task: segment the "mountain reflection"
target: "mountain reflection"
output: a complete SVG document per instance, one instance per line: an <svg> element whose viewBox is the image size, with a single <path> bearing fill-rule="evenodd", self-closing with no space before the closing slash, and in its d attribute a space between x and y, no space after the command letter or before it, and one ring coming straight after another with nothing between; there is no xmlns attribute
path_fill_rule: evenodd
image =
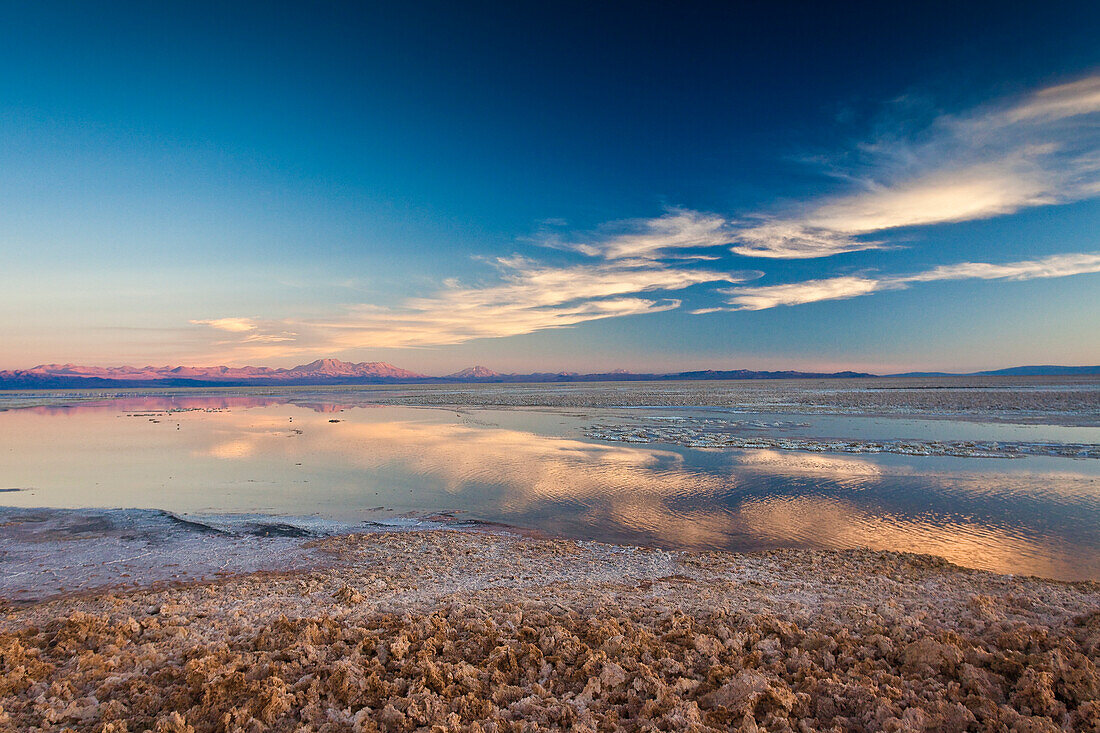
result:
<svg viewBox="0 0 1100 733"><path fill-rule="evenodd" d="M335 413L354 408L373 407L378 405L350 400L343 402L326 401L311 395L289 401L286 395L239 395L235 394L219 395L159 395L74 399L68 402L26 406L19 409L32 413L50 415L76 415L94 412L168 412L242 410L290 404L321 413Z"/></svg>

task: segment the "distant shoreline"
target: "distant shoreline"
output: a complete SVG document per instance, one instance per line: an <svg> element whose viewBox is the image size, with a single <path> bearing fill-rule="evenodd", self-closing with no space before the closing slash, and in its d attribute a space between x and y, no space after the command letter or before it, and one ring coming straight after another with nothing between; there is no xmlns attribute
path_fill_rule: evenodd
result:
<svg viewBox="0 0 1100 733"><path fill-rule="evenodd" d="M1060 376L985 376L825 379L733 379L590 382L516 382L500 388L499 383L450 383L436 382L287 384L232 384L172 385L161 382L131 386L115 383L104 386L54 387L26 389L0 389L0 410L64 408L129 399L144 399L146 403L130 405L126 410L171 409L206 397L226 400L225 405L256 406L265 400L309 405L326 402L343 407L370 405L459 408L463 407L632 408L707 408L794 414L825 414L897 417L1076 426L1100 426L1100 375ZM1005 390L1014 392L1011 404L1002 404Z"/></svg>
<svg viewBox="0 0 1100 733"><path fill-rule="evenodd" d="M1100 376L1100 366L1071 366L1049 365L1016 367L971 373L915 372L882 375L855 371L821 372L744 370L698 370L670 373L640 373L621 371L582 374L556 373L501 374L480 367L445 376L419 375L382 362L354 363L324 360L290 369L273 370L266 367L216 367L202 368L180 367L127 367L101 368L70 365L42 365L31 369L0 371L0 390L189 387L349 386L369 385L499 384L654 382L756 380L922 378L1014 376Z"/></svg>

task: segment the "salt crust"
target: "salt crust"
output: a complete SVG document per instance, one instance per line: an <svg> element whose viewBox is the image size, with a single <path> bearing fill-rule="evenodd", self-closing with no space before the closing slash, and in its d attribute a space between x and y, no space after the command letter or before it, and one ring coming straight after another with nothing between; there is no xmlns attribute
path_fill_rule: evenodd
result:
<svg viewBox="0 0 1100 733"><path fill-rule="evenodd" d="M737 433L737 423L731 423L732 427L714 427L724 421L699 420L675 425L653 421L649 424L596 424L585 429L584 436L604 441L642 444L649 443L676 444L690 447L781 450L840 453L889 453L902 455L989 458L1022 458L1030 455L1084 459L1100 459L1100 445L1088 443L1061 443L1006 441L918 440L889 440L827 439L788 436L780 437Z"/></svg>
<svg viewBox="0 0 1100 733"><path fill-rule="evenodd" d="M1100 390L1095 377L1067 378L950 377L946 378L902 378L680 382L571 383L528 385L438 385L419 387L384 387L359 394L376 403L423 406L598 408L629 407L720 407L752 414L760 413L877 416L1051 425L1100 426Z"/></svg>
<svg viewBox="0 0 1100 733"><path fill-rule="evenodd" d="M331 561L321 569L283 574L254 574L173 588L64 598L5 610L0 626L0 729L101 731L297 731L745 730L792 731L819 730L1100 730L1100 583L1068 583L967 570L933 557L869 551L779 551L755 554L677 552L471 532L429 531L342 536L314 543Z"/></svg>

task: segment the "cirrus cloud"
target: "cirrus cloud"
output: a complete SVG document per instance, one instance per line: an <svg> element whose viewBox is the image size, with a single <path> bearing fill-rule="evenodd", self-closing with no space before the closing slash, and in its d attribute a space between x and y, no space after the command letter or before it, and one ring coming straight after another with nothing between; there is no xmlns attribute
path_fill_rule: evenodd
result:
<svg viewBox="0 0 1100 733"><path fill-rule="evenodd" d="M1100 253L1075 253L1056 255L1041 259L1001 264L970 262L936 267L914 275L877 277L863 276L843 276L767 286L738 288L723 290L731 307L700 310L695 312L762 310L779 306L791 306L823 301L847 299L885 290L907 289L911 283L971 279L1022 281L1036 279L1060 277L1100 272Z"/></svg>
<svg viewBox="0 0 1100 733"><path fill-rule="evenodd" d="M733 240L735 231L724 217L715 214L682 209L673 209L661 217L616 223L613 227L626 230L577 243L569 243L553 240L550 245L612 260L621 259L714 259L713 255L685 253L691 249L703 249L728 246Z"/></svg>
<svg viewBox="0 0 1100 733"><path fill-rule="evenodd" d="M984 106L960 115L941 115L915 138L887 136L856 146L863 163L845 176L857 182L856 192L803 202L784 215L757 215L735 230L732 252L746 256L789 259L821 257L888 246L881 236L892 230L982 219L1013 213L1025 208L1070 202L1100 195L1100 74L1067 84L1045 88L1012 102Z"/></svg>
<svg viewBox="0 0 1100 733"><path fill-rule="evenodd" d="M437 291L389 305L348 304L325 319L267 319L235 316L190 321L217 334L227 360L338 352L366 348L412 348L449 345L484 338L499 338L570 327L591 321L669 311L681 307L680 292L699 285L739 285L764 273L704 268L699 264L732 254L773 259L805 259L893 246L890 233L901 228L948 224L1010 214L1025 208L1064 203L1100 195L1100 74L956 115L941 114L917 136L884 136L858 146L859 167L844 176L858 184L853 192L806 201L781 214L756 213L736 218L675 207L658 217L614 223L585 238L546 237L538 242L583 258L575 264L550 264L518 256L492 259L498 277L488 285L467 285L448 277ZM937 267L908 276L846 275L757 287L738 287L719 291L728 298L725 307L697 309L691 313L750 310L851 298L938 280L981 279L1023 280L1100 271L1099 255L1085 253L1005 264L971 262Z"/></svg>
<svg viewBox="0 0 1100 733"><path fill-rule="evenodd" d="M594 320L656 313L680 307L681 299L650 295L668 293L703 284L744 282L759 276L759 271L733 272L671 266L649 258L603 260L567 266L551 266L518 256L494 260L501 281L487 286L463 286L452 279L432 295L409 298L392 308L365 304L350 305L329 318L262 320L228 318L191 322L241 336L219 344L234 347L226 357L237 359L324 353L360 348L412 348L455 344L481 338L499 338L568 327ZM233 328L249 324L251 328Z"/></svg>
<svg viewBox="0 0 1100 733"><path fill-rule="evenodd" d="M191 320L190 323L194 325L203 325L218 330L234 333L243 333L253 331L257 329L256 322L249 318L235 317L227 317L223 318L202 320Z"/></svg>
<svg viewBox="0 0 1100 733"><path fill-rule="evenodd" d="M697 313L712 312L723 310L762 310L782 305L795 305L828 300L846 299L872 293L883 288L883 283L876 279L857 276L838 277L752 288L745 288L722 291L727 294L733 296L729 301L734 307L726 309L709 309L697 311Z"/></svg>

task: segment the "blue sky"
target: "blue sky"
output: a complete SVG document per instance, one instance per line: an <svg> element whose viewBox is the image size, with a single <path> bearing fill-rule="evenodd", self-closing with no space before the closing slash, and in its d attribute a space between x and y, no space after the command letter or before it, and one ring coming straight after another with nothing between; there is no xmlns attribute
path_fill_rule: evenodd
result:
<svg viewBox="0 0 1100 733"><path fill-rule="evenodd" d="M727 368L977 369L1027 363L1100 364L1100 8L1093 3L862 5L816 10L799 4L722 5L642 3L629 12L586 4L390 4L45 4L0 4L0 369L46 362L293 365L321 356L385 361L432 374L481 363L502 371Z"/></svg>

